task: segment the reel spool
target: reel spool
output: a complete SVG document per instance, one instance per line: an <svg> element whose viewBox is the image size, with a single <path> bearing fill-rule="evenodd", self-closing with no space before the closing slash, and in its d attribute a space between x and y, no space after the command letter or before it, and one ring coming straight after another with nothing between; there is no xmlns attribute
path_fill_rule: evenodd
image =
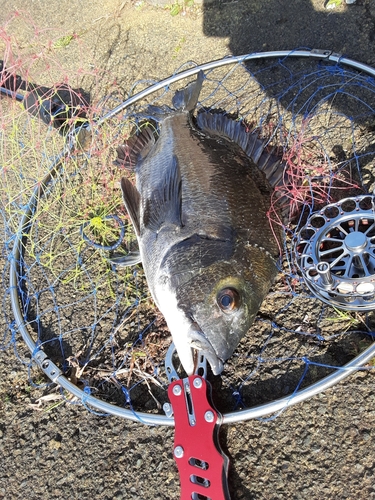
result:
<svg viewBox="0 0 375 500"><path fill-rule="evenodd" d="M364 195L355 197L346 198L337 203L329 204L318 212L313 213L308 219L304 227L298 232L294 248L297 264L308 288L320 300L332 306L351 311L368 311L374 309L375 305L375 197L371 195Z"/></svg>

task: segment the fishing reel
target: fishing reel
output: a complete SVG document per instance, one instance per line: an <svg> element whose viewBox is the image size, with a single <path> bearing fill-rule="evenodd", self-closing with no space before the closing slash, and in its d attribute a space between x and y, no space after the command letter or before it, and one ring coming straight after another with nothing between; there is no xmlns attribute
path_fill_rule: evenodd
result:
<svg viewBox="0 0 375 500"><path fill-rule="evenodd" d="M361 196L346 198L337 203L329 204L318 212L313 213L296 236L294 246L294 253L297 263L306 285L315 296L327 304L346 310L357 311L366 311L374 309L375 305L375 197L371 195L361 195Z"/></svg>

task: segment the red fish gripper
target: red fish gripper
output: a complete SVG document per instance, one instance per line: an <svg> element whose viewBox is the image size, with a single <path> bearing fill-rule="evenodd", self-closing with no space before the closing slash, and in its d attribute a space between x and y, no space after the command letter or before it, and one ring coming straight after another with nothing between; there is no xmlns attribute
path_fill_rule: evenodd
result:
<svg viewBox="0 0 375 500"><path fill-rule="evenodd" d="M176 380L169 385L168 394L173 410L175 424L174 457L179 471L181 488L181 495L180 500L230 500L227 479L229 460L220 448L218 435L222 417L209 401L211 386L205 379L198 375L193 375L186 378Z"/></svg>

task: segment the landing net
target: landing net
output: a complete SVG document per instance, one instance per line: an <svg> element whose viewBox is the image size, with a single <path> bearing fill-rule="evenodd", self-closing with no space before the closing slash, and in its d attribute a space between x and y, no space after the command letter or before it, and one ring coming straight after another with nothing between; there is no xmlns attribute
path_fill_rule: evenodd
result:
<svg viewBox="0 0 375 500"><path fill-rule="evenodd" d="M164 82L137 82L129 92L129 98L124 101L123 90L115 87L105 94L97 83L98 75L85 69L71 71L54 63L49 51L18 58L20 48L10 42L3 31L4 63L1 86L9 88L13 96L0 99L0 179L3 253L4 267L2 276L6 330L1 342L2 350L14 346L34 385L57 382L67 403L84 403L90 410L104 414L111 413L147 423L174 424L163 414L168 382L163 364L171 339L166 323L152 301L141 265L126 268L110 264L109 257L124 255L135 246L135 236L122 202L119 181L126 173L114 164L116 149L139 123L149 104L170 105L174 91L187 85L202 66L206 76L198 108L221 109L243 121L248 129L257 129L267 145L283 158L288 182L278 189L290 214L286 220L279 213L276 194L268 215L272 224L281 224L286 237L277 280L263 304L253 325L218 378L209 376L213 387L213 397L226 422L262 416L305 398L300 393L317 382L312 396L332 383L319 381L330 375L342 378L354 370L372 368L374 313L341 311L319 301L304 284L296 265L293 242L311 213L340 200L374 191L375 119L375 70L325 51L303 50L258 54L216 61L200 66L190 61ZM68 85L71 98L82 111L68 124L77 131L66 138L53 126L30 114L16 96L41 88L51 96L61 93L61 84ZM50 379L41 380L40 367ZM23 83L18 85L13 75L20 75ZM261 405L282 399L273 407Z"/></svg>

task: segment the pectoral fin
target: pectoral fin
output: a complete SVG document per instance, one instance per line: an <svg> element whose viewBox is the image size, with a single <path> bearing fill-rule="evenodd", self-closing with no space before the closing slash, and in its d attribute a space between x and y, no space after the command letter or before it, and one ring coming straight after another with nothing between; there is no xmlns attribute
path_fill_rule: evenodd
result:
<svg viewBox="0 0 375 500"><path fill-rule="evenodd" d="M170 224L182 227L181 216L181 177L177 157L173 156L167 169L166 169L164 178L160 184L155 188L150 197L146 200L144 210L144 216L143 220L144 226L158 233L164 224Z"/></svg>
<svg viewBox="0 0 375 500"><path fill-rule="evenodd" d="M127 211L135 230L137 236L140 236L140 221L139 223L140 215L140 195L136 187L126 178L121 178L121 187L123 195L123 200Z"/></svg>

